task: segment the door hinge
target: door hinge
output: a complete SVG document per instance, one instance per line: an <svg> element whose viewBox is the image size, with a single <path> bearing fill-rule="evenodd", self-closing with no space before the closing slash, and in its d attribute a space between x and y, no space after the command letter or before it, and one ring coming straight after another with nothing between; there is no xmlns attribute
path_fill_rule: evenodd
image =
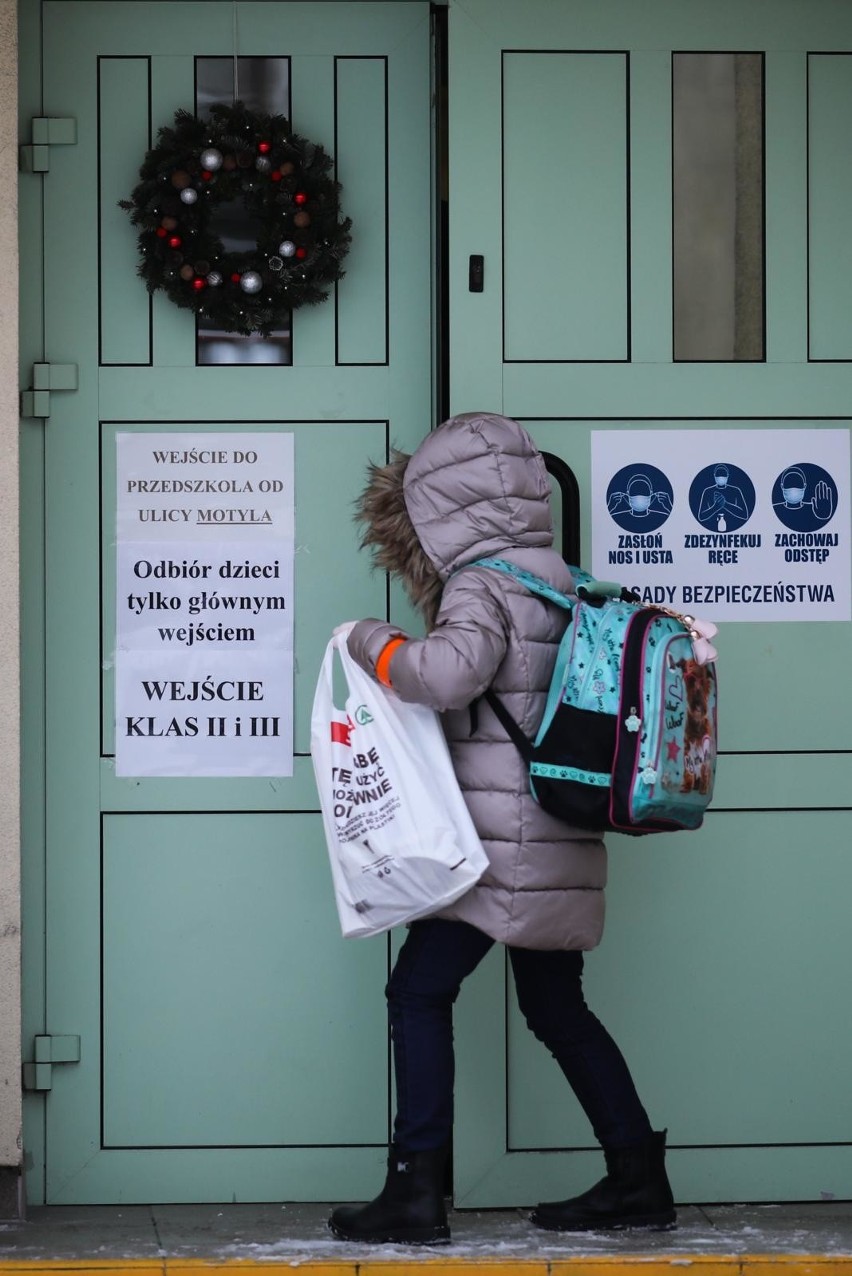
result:
<svg viewBox="0 0 852 1276"><path fill-rule="evenodd" d="M73 390L78 389L78 368L76 364L34 363L33 367L31 388L21 393L21 416L27 418L36 418L47 419L50 415L50 395L52 391Z"/></svg>
<svg viewBox="0 0 852 1276"><path fill-rule="evenodd" d="M77 128L76 119L68 117L37 117L32 120L31 136L32 142L28 145L19 146L19 171L24 172L43 173L49 171L49 148L53 145L72 145L77 143Z"/></svg>
<svg viewBox="0 0 852 1276"><path fill-rule="evenodd" d="M81 1057L81 1038L76 1035L36 1035L34 1039L34 1056L32 1060L23 1062L23 1088L29 1091L47 1091L52 1089L52 1069L54 1064L79 1062Z"/></svg>

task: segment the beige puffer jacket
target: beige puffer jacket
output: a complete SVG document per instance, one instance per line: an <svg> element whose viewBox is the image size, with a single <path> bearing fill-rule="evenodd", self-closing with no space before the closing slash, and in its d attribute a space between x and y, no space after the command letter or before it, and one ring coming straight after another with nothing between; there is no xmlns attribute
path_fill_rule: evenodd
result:
<svg viewBox="0 0 852 1276"><path fill-rule="evenodd" d="M361 507L366 543L377 547L376 562L399 575L432 627L425 639L411 638L395 650L390 663L390 680L400 698L440 709L459 782L490 861L481 882L441 915L466 921L502 943L533 949L591 949L599 942L603 926L606 852L597 835L571 828L544 812L532 798L525 764L481 694L492 686L529 737L537 731L566 617L563 609L527 592L517 581L492 569L465 566L484 556L502 556L566 593L574 589L570 573L553 547L548 477L541 456L520 424L498 415L468 414L450 419L427 437L410 459L401 455L388 467L375 467ZM403 631L376 619L357 623L347 640L352 655L371 675L387 641ZM478 724L473 732L470 705L477 703Z"/></svg>

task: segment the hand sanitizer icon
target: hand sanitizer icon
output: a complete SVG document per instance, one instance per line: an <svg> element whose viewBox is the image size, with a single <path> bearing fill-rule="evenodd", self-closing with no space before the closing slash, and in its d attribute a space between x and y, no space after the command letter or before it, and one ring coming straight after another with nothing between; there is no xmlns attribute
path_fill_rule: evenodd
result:
<svg viewBox="0 0 852 1276"><path fill-rule="evenodd" d="M720 514L718 518L717 528L720 533L727 531L727 526L725 518L723 514Z"/></svg>

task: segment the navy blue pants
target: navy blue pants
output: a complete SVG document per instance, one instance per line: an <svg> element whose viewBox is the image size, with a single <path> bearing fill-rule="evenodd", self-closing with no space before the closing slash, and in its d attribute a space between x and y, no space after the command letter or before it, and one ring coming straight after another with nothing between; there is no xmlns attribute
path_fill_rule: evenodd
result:
<svg viewBox="0 0 852 1276"><path fill-rule="evenodd" d="M473 972L495 941L467 923L427 918L412 924L386 989L393 1044L398 1104L393 1137L401 1149L414 1152L438 1147L450 1141L453 1120L454 1067L452 1009L464 978ZM582 990L583 953L508 947L520 1008L531 1031L551 1051L577 1096L602 1147L623 1147L646 1140L652 1129L620 1049L585 1003Z"/></svg>

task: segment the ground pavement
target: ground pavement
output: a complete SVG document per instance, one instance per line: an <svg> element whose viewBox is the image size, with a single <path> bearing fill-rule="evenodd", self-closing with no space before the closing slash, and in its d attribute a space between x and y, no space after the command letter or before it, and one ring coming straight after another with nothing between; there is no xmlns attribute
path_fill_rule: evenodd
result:
<svg viewBox="0 0 852 1276"><path fill-rule="evenodd" d="M692 1276L852 1276L852 1202L825 1201L820 1203L749 1206L681 1207L678 1230L666 1233L631 1232L577 1236L546 1233L531 1226L525 1211L462 1211L451 1214L452 1244L440 1247L363 1246L335 1241L325 1228L329 1206L292 1204L180 1205L32 1208L25 1222L0 1223L0 1276L32 1276L60 1271L116 1276L250 1276L260 1267L307 1267L306 1276L431 1276L424 1267L440 1268L433 1276L680 1276L676 1268L696 1268Z"/></svg>

